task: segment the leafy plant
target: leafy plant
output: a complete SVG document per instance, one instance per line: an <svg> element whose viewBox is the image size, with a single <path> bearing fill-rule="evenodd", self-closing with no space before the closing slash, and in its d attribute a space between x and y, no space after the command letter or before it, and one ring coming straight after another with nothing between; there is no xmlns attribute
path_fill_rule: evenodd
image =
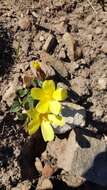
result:
<svg viewBox="0 0 107 190"><path fill-rule="evenodd" d="M38 129L40 126L44 141L52 141L54 138L54 131L52 126L58 127L59 126L63 126L65 122L63 117L61 117L61 101L64 101L67 97L67 92L65 89L61 88L56 88L55 84L53 80L48 80L42 81L41 79L35 78L34 78L32 82L33 86L37 86L35 87L28 87L21 89L17 91L17 96L10 110L12 113L16 113L19 119L23 121L25 121L25 128L26 132L30 135L34 134ZM37 75L39 76L43 76L38 73L41 72L41 66L40 62L35 62L35 60L32 64L35 70L36 69L37 71Z"/></svg>

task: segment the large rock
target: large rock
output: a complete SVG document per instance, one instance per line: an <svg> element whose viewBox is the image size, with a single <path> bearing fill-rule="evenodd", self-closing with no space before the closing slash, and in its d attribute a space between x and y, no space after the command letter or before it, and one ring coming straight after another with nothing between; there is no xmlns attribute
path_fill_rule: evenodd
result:
<svg viewBox="0 0 107 190"><path fill-rule="evenodd" d="M19 88L18 84L18 80L17 76L14 80L13 78L13 81L9 83L6 87L6 89L4 89L4 94L3 92L2 100L6 102L8 106L11 106L16 96L16 92L18 89Z"/></svg>
<svg viewBox="0 0 107 190"><path fill-rule="evenodd" d="M64 64L64 63L59 60L56 59L56 58L49 54L44 51L40 51L40 53L41 61L45 64L49 66L50 66L56 70L54 71L57 71L61 76L66 78L68 76L68 72Z"/></svg>
<svg viewBox="0 0 107 190"><path fill-rule="evenodd" d="M66 102L62 103L62 110L61 114L64 118L65 122L65 125L60 127L56 127L54 126L55 133L60 134L62 134L72 129L72 128L79 127L83 127L85 126L85 122L86 114L85 109L83 107L73 103L69 102Z"/></svg>
<svg viewBox="0 0 107 190"><path fill-rule="evenodd" d="M80 176L92 182L102 185L107 185L107 154L106 149L107 147L105 142L96 138L92 135L90 131L86 132L85 133L83 129L79 129L75 131L77 132L72 131L69 135L68 139L63 139L56 138L55 141L48 143L47 149L49 154L56 159L57 159L57 168L61 168L70 174L71 178L74 176L78 177ZM68 183L71 185L73 184Z"/></svg>

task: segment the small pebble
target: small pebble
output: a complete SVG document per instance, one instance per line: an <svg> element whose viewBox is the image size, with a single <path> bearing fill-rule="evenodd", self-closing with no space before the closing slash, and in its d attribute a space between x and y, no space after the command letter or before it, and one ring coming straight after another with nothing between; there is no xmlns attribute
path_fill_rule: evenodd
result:
<svg viewBox="0 0 107 190"><path fill-rule="evenodd" d="M102 45L102 50L106 55L107 53L107 41L103 43L105 44Z"/></svg>
<svg viewBox="0 0 107 190"><path fill-rule="evenodd" d="M99 78L98 83L100 91L101 90L105 90L107 87L107 78L101 77L103 78Z"/></svg>
<svg viewBox="0 0 107 190"><path fill-rule="evenodd" d="M20 18L18 24L19 27L23 30L27 30L31 27L32 23L32 21L30 17L29 16L25 16L27 17Z"/></svg>
<svg viewBox="0 0 107 190"><path fill-rule="evenodd" d="M102 29L101 27L97 27L95 31L96 34L101 34L103 30Z"/></svg>

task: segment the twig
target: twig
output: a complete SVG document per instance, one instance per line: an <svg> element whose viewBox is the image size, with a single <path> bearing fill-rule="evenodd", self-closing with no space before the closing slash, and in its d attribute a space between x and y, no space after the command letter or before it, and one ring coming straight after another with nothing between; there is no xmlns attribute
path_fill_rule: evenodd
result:
<svg viewBox="0 0 107 190"><path fill-rule="evenodd" d="M93 10L96 15L97 15L97 12L90 1L91 0L87 0L89 4Z"/></svg>

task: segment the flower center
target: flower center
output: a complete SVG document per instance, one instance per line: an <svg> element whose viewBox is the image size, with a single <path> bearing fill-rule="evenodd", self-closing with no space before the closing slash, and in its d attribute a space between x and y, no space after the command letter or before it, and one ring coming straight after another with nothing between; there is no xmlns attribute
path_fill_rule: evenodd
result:
<svg viewBox="0 0 107 190"><path fill-rule="evenodd" d="M40 118L41 122L43 120L46 120L44 121L48 120L48 116L45 112L45 114L40 114Z"/></svg>
<svg viewBox="0 0 107 190"><path fill-rule="evenodd" d="M52 98L52 93L49 91L45 91L44 95L44 99L49 100L53 99Z"/></svg>

